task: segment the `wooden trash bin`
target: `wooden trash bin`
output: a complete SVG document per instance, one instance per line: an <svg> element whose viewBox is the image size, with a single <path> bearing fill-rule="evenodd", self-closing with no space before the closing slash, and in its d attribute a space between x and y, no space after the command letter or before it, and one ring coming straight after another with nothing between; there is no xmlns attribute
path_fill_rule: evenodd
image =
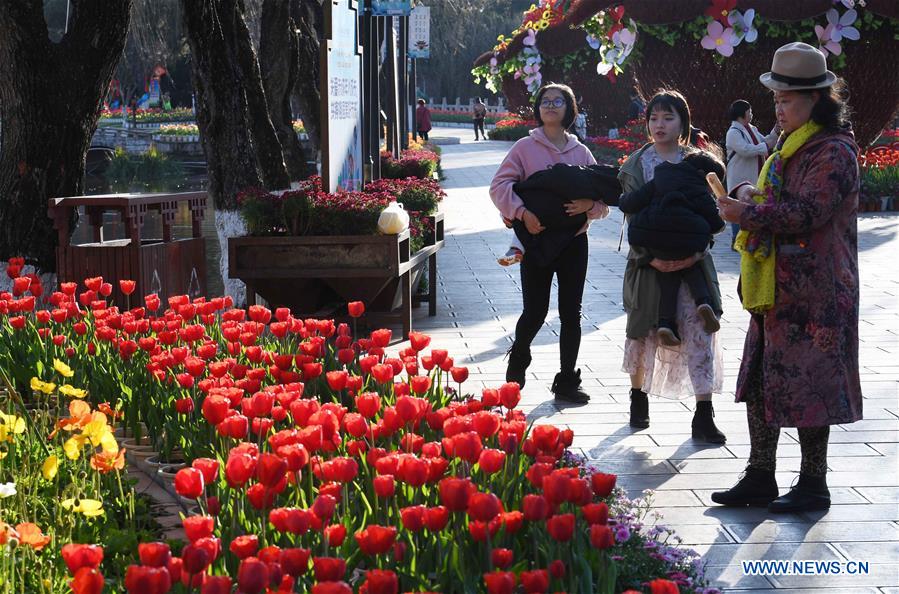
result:
<svg viewBox="0 0 899 594"><path fill-rule="evenodd" d="M138 286L130 300L131 307L142 305L144 296L152 292L155 272L159 280L159 297L165 302L168 297L190 293L192 277L196 277L198 296L206 294L205 247L200 228L205 211L207 195L204 191L169 194L116 194L67 197L50 199L48 212L58 233L58 246L56 250L58 278L60 282L80 282L89 277L101 276L113 285L112 301L121 308L126 308L127 301L118 288L118 280L135 280ZM75 245L71 243L73 212L83 205L92 234L92 242ZM125 239L104 240L103 223L104 212L120 212L125 232ZM184 202L190 210L191 238L174 239L172 229L178 208ZM147 213L154 210L159 211L162 224L162 238L142 238L142 229Z"/></svg>

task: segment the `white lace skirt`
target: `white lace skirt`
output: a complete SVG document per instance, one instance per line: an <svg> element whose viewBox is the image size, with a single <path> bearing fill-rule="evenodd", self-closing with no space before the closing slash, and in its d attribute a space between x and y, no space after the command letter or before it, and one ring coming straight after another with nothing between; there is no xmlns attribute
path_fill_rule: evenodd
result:
<svg viewBox="0 0 899 594"><path fill-rule="evenodd" d="M640 368L644 369L644 391L655 396L676 399L692 398L696 394L721 393L723 383L723 356L716 333L709 335L704 332L701 318L697 315L695 303L686 285L682 282L678 295L677 319L678 331L682 344L676 347L665 347L658 343L655 329L642 339L626 339L622 371L633 375Z"/></svg>

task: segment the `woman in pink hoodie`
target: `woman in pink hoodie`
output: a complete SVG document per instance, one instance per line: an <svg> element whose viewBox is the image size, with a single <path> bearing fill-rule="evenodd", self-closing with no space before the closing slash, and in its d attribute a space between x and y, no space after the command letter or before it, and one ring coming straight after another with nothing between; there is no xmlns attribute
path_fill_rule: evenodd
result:
<svg viewBox="0 0 899 594"><path fill-rule="evenodd" d="M514 343L510 350L506 379L524 386L526 370L531 361L530 346L547 315L553 276L558 277L560 332L560 372L556 375L552 389L557 399L584 404L590 397L581 390L580 370L575 370L581 335L580 320L588 257L588 243L586 233L589 220L551 266L541 266L529 260L525 252L521 265L523 310L516 326ZM567 131L576 118L577 108L573 91L566 85L550 83L538 90L534 100L534 115L538 125L528 136L516 142L501 164L492 182L490 190L491 198L504 218L521 220L531 234L537 235L544 230L538 217L528 210L513 188L516 182L523 181L535 173L560 163L587 166L595 164L595 160L589 150ZM608 207L600 201L572 196L566 207L567 214L574 216L585 213L590 220L608 216Z"/></svg>

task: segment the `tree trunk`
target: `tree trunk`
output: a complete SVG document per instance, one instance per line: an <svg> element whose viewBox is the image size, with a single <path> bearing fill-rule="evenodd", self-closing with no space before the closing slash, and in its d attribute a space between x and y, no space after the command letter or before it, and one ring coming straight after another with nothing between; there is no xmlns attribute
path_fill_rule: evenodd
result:
<svg viewBox="0 0 899 594"><path fill-rule="evenodd" d="M284 159L291 180L299 180L307 177L309 173L300 143L293 128L290 98L298 74L298 42L295 24L290 16L289 0L264 0L262 10L259 61L270 117L280 142Z"/></svg>
<svg viewBox="0 0 899 594"><path fill-rule="evenodd" d="M0 75L5 82L0 88L0 259L20 255L41 271L56 271L55 250L58 237L47 214L48 198L82 194L86 153L96 128L103 99L124 46L130 18L132 0L73 0L68 32L56 43L50 42L41 0L17 0L13 2L0 2Z"/></svg>
<svg viewBox="0 0 899 594"><path fill-rule="evenodd" d="M294 90L313 152L317 152L320 145L320 114L321 96L319 90L320 67L319 54L324 33L323 8L320 0L292 0L291 8L298 33L299 74Z"/></svg>
<svg viewBox="0 0 899 594"><path fill-rule="evenodd" d="M236 0L182 0L182 8L192 59L193 82L196 93L197 121L207 162L208 178L208 189L217 210L237 210L236 196L239 192L250 187L263 187L263 182L257 167L254 144L251 135L244 81L234 34L234 19L243 18Z"/></svg>

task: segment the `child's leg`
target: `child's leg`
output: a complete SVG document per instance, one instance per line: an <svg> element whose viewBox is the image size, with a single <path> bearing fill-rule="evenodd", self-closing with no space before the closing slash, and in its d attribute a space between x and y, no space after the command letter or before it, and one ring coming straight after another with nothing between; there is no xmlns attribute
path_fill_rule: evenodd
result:
<svg viewBox="0 0 899 594"><path fill-rule="evenodd" d="M502 257L498 258L498 263L503 266L507 266L516 264L521 261L524 253L524 247L514 232L512 234L512 238L509 249L507 251Z"/></svg>
<svg viewBox="0 0 899 594"><path fill-rule="evenodd" d="M682 280L686 283L697 306L710 301L710 294L706 279L705 274L700 265L697 263L690 267L681 271L680 272Z"/></svg>
<svg viewBox="0 0 899 594"><path fill-rule="evenodd" d="M682 271L682 278L687 285L697 306L697 313L702 320L704 331L709 334L716 332L720 329L720 324L715 313L710 304L711 298L705 275L698 263Z"/></svg>
<svg viewBox="0 0 899 594"><path fill-rule="evenodd" d="M658 309L659 313L657 336L660 343L665 346L677 346L681 343L677 330L676 318L677 310L678 293L681 282L680 271L675 272L659 273L660 300Z"/></svg>

